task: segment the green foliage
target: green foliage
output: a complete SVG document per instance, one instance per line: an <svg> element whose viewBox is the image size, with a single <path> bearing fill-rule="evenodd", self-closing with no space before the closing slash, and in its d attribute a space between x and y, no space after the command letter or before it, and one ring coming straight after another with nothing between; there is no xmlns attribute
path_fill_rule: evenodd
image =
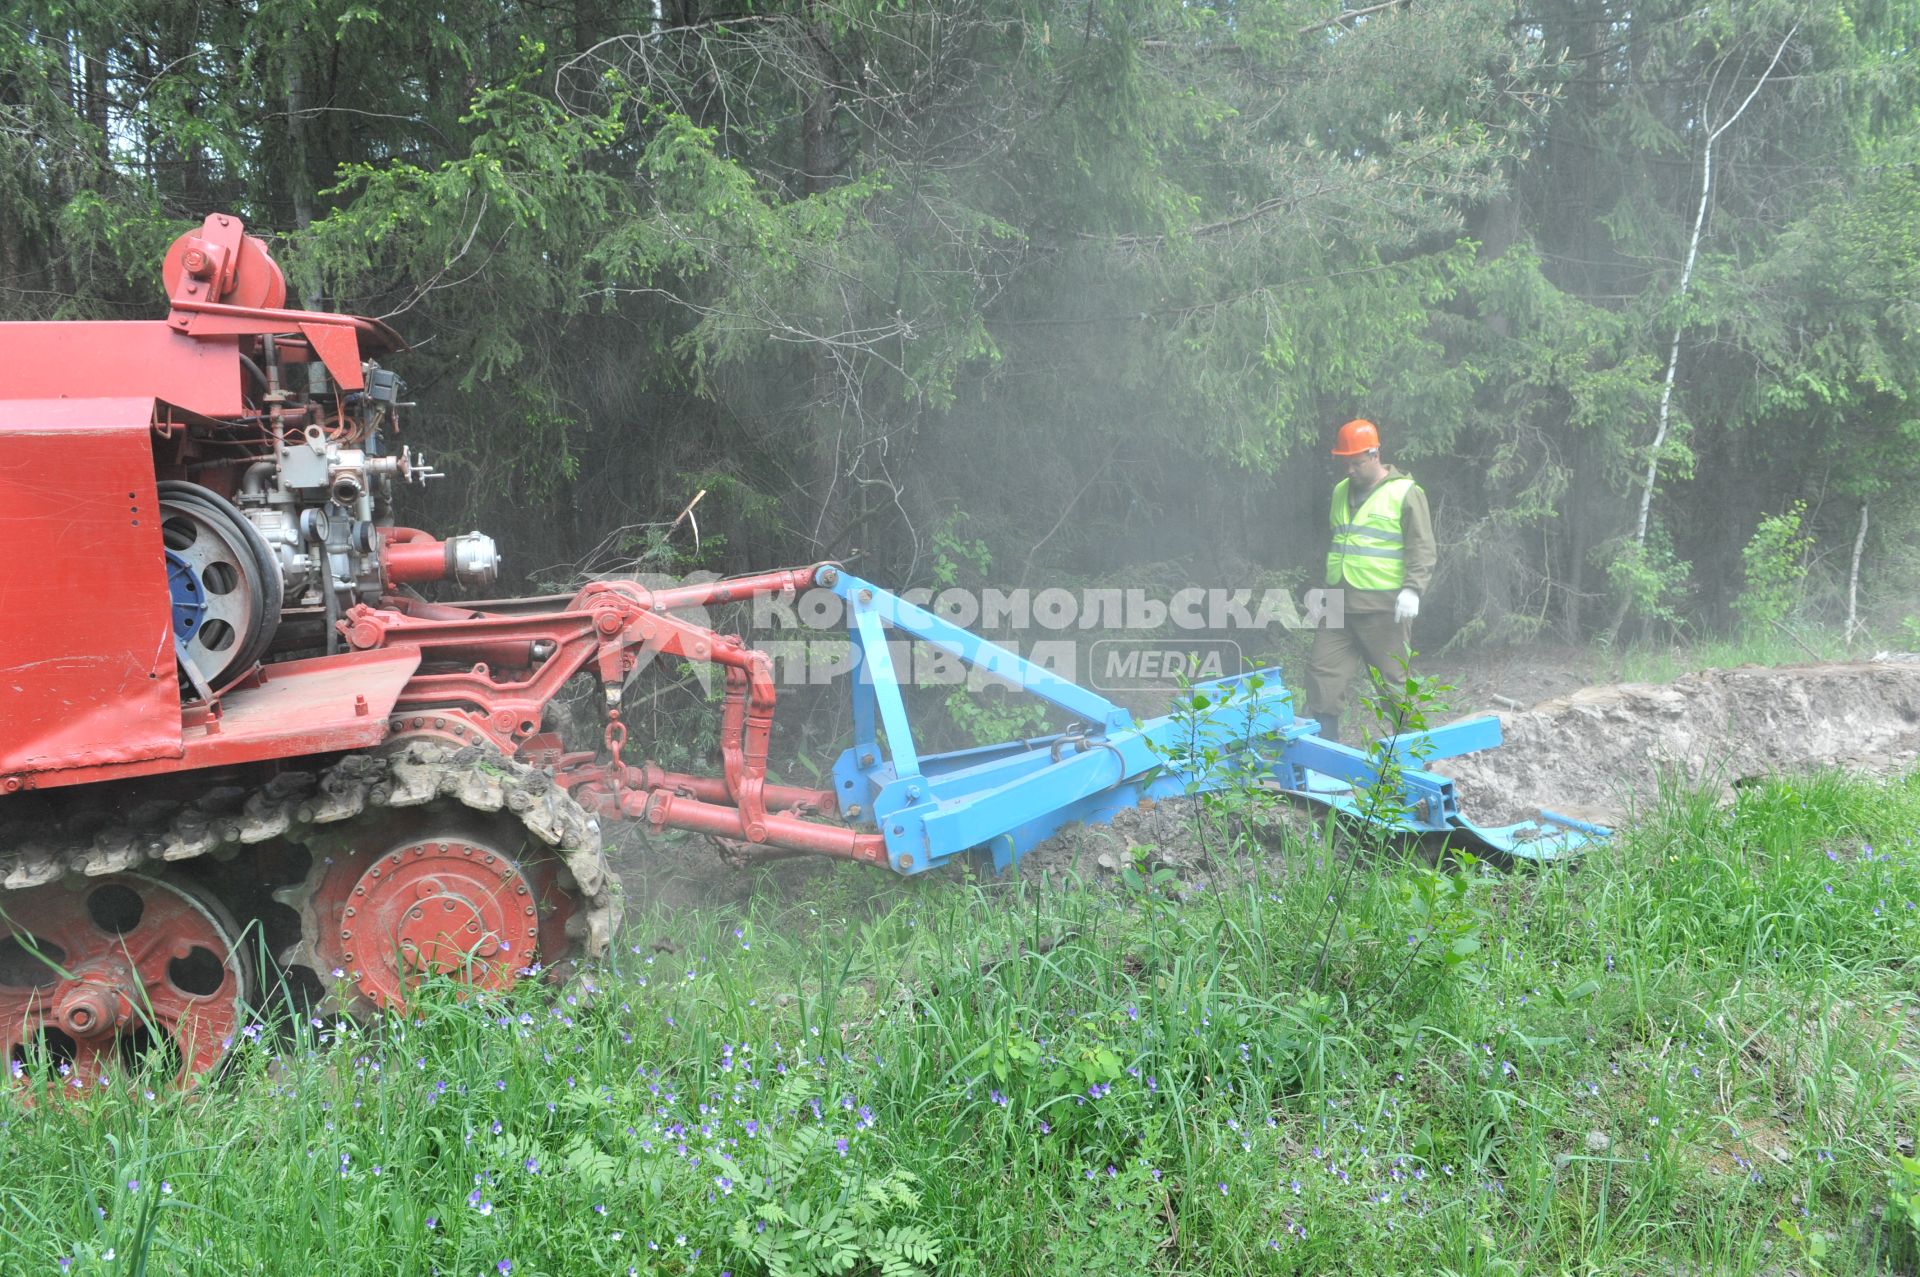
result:
<svg viewBox="0 0 1920 1277"><path fill-rule="evenodd" d="M1138 888L829 875L718 906L652 905L618 941L613 959L563 990L528 981L504 997L432 985L400 1016L361 1027L303 1014L239 1034L227 1074L186 1095L119 1078L57 1104L5 1088L0 1266L7 1271L156 1271L535 1272L1081 1272L1481 1272L1506 1271L1854 1273L1907 1263L1920 1170L1897 1151L1920 1094L1909 1066L1920 783L1815 775L1744 787L1731 807L1683 789L1573 871L1438 867L1286 827L1201 865L1178 839L1128 855ZM1311 920L1360 862L1329 949L1324 991L1306 987L1324 937ZM630 867L629 899L685 871L671 856Z"/></svg>
<svg viewBox="0 0 1920 1277"><path fill-rule="evenodd" d="M856 1173L838 1167L827 1131L816 1126L803 1128L783 1142L766 1142L768 1173L753 1178L728 1156L715 1160L733 1195L731 1172L748 1185L738 1192L744 1212L734 1219L729 1236L735 1250L762 1265L770 1277L825 1277L866 1267L884 1277L919 1277L939 1261L942 1245L936 1233L913 1221L922 1203L915 1175L901 1168Z"/></svg>
<svg viewBox="0 0 1920 1277"><path fill-rule="evenodd" d="M1487 892L1475 859L1464 853L1457 868L1451 872L1421 867L1412 868L1393 886L1398 897L1391 920L1407 926L1405 945L1413 954L1412 960L1436 980L1456 976L1473 985L1482 978L1471 960L1479 953L1491 916L1481 899Z"/></svg>
<svg viewBox="0 0 1920 1277"><path fill-rule="evenodd" d="M951 512L936 524L930 541L934 559L931 575L936 589L952 587L960 583L963 570L970 581L984 580L992 565L992 552L984 539L964 535L960 529L965 517L957 510Z"/></svg>
<svg viewBox="0 0 1920 1277"><path fill-rule="evenodd" d="M1121 869L1120 880L1123 887L1138 896L1144 902L1164 900L1179 887L1178 872L1166 864L1155 866L1152 847L1137 844L1128 849L1127 860Z"/></svg>
<svg viewBox="0 0 1920 1277"><path fill-rule="evenodd" d="M1048 727L1047 705L999 683L984 683L970 675L945 695L942 703L949 721L965 741L976 744L995 743L1039 735ZM935 523L931 533L931 589L936 592L963 586L977 592L988 580L994 557L986 539L970 533L969 518L957 509L949 511Z"/></svg>
<svg viewBox="0 0 1920 1277"><path fill-rule="evenodd" d="M1886 826L1861 820L1866 785L1837 775L1821 775L1745 786L1730 809L1673 782L1666 785L1646 820L1624 838L1622 854L1650 867L1617 900L1619 930L1648 961L1681 957L1704 966L1773 965L1818 950L1842 962L1866 962L1916 925L1894 852L1889 852ZM1916 795L1911 782L1887 790L1888 816L1896 819Z"/></svg>
<svg viewBox="0 0 1920 1277"><path fill-rule="evenodd" d="M1766 631L1745 631L1726 636L1709 636L1692 642L1667 640L1627 643L1613 654L1619 682L1669 682L1687 673L1704 670L1730 669L1745 665L1778 666L1803 664L1812 659L1835 661L1847 661L1850 650L1846 636L1834 630L1773 628Z"/></svg>
<svg viewBox="0 0 1920 1277"><path fill-rule="evenodd" d="M949 720L965 739L978 744L985 744L1016 740L1041 734L1047 724L1046 707L1018 694L996 695L959 685L948 692L942 702Z"/></svg>
<svg viewBox="0 0 1920 1277"><path fill-rule="evenodd" d="M1655 523L1643 545L1626 537L1602 547L1595 553L1603 555L1607 581L1613 593L1626 601L1632 613L1649 619L1678 622L1690 578L1690 565L1675 556L1670 538L1662 526Z"/></svg>
<svg viewBox="0 0 1920 1277"><path fill-rule="evenodd" d="M1796 502L1784 512L1763 518L1742 552L1743 587L1734 607L1746 624L1755 629L1784 622L1798 605L1813 542L1802 526L1806 511L1804 502Z"/></svg>
<svg viewBox="0 0 1920 1277"><path fill-rule="evenodd" d="M1810 1273L1823 1274L1829 1271L1827 1263L1832 1253L1831 1241L1825 1232L1803 1229L1797 1220L1784 1218L1777 1222L1778 1231L1794 1247Z"/></svg>
<svg viewBox="0 0 1920 1277"><path fill-rule="evenodd" d="M1920 1160L1902 1153L1897 1148L1891 1151L1889 1168L1886 1176L1888 1197L1886 1216L1892 1235L1892 1251L1899 1261L1909 1264L1920 1255Z"/></svg>
<svg viewBox="0 0 1920 1277"><path fill-rule="evenodd" d="M1900 1154L1896 1150L1891 1159L1892 1163L1887 1176L1892 1218L1905 1230L1910 1242L1920 1242L1920 1160Z"/></svg>
<svg viewBox="0 0 1920 1277"><path fill-rule="evenodd" d="M1090 1180L1080 1176L1053 1190L1048 1212L1058 1220L1059 1234L1048 1257L1054 1271L1101 1277L1125 1277L1149 1271L1164 1258L1170 1242L1161 1207L1167 1195L1145 1166L1131 1161L1123 1170L1117 1167L1112 1175L1100 1173Z"/></svg>
<svg viewBox="0 0 1920 1277"><path fill-rule="evenodd" d="M524 42L522 69L503 84L481 88L458 123L471 134L464 154L432 166L392 162L343 164L337 184L321 193L339 206L308 229L289 265L296 282L348 297L375 278L407 289L403 310L458 281L463 344L459 384L465 391L517 372L528 353L521 318L529 308L548 312L558 320L583 308L596 281L588 252L604 225L621 214L627 196L620 183L592 166L593 158L620 138L618 115L576 116L530 86L546 53L543 44Z"/></svg>
<svg viewBox="0 0 1920 1277"><path fill-rule="evenodd" d="M1339 892L1328 899L1326 929L1314 975L1316 989L1337 976L1345 984L1378 984L1369 1009L1393 1004L1401 1016L1414 1013L1455 984L1471 987L1480 981L1477 956L1490 916L1476 858L1459 853L1450 872L1413 866L1383 882L1368 884L1358 895L1373 897L1372 906L1349 916L1363 860L1398 856L1405 836L1394 828L1418 816L1407 804L1403 775L1409 767L1420 767L1432 750L1424 741L1407 750L1389 748L1387 743L1404 734L1416 737L1431 728L1455 688L1412 674L1409 658L1402 660L1399 681L1390 684L1378 671L1369 671L1374 691L1367 703L1374 720L1373 740L1365 753L1375 779L1354 789L1351 808L1359 823L1348 831L1369 853L1350 855ZM1337 930L1354 938L1367 967L1338 973L1329 962Z"/></svg>
<svg viewBox="0 0 1920 1277"><path fill-rule="evenodd" d="M1916 476L1914 280L1920 279L1913 5L1655 4L1622 9L1546 0L1520 22L1497 0L1398 6L1351 21L1280 0L1229 6L986 0L949 14L874 0L778 0L734 22L699 4L661 20L648 5L431 7L311 0L220 6L31 2L0 16L0 305L11 318L154 315L154 263L171 237L218 207L271 236L302 302L387 317L416 344L401 364L423 407L408 425L468 481L431 496L425 515L498 528L513 566L572 562L614 527L672 517L687 473L722 472L778 503L777 517L727 529L710 561L725 571L861 551L868 575L919 583L971 563L1116 576L1145 557L1309 565L1321 540L1324 434L1344 415L1374 416L1435 496L1453 550L1432 616L1491 639L1594 628L1601 595L1659 621L1732 602L1740 562L1718 525L1805 498L1811 535L1832 544L1813 478L1900 521ZM1656 510L1667 544L1624 555L1673 333L1681 354ZM1702 178L1702 134L1746 106L1715 146L1711 209L1686 297L1677 288Z"/></svg>

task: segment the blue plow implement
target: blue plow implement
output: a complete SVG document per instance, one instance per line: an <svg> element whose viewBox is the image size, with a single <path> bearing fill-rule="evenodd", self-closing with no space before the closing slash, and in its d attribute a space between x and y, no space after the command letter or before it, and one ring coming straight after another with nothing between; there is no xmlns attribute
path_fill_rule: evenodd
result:
<svg viewBox="0 0 1920 1277"><path fill-rule="evenodd" d="M1500 745L1500 722L1492 716L1387 738L1364 752L1321 739L1314 720L1297 718L1277 667L1196 684L1182 695L1183 711L1143 721L1106 698L866 581L836 569L824 569L818 582L845 599L854 648L853 745L839 756L832 775L841 818L879 829L895 870L918 874L974 852L988 856L997 872L1068 823L1099 824L1144 801L1211 792L1239 783L1277 788L1301 800L1408 835L1438 835L1469 850L1543 862L1568 858L1608 830L1542 811L1540 820L1488 829L1461 815L1451 781L1418 764ZM889 632L923 642L1037 697L1076 722L1066 732L937 754L922 754L916 746L888 639ZM1383 768L1395 793L1378 793Z"/></svg>

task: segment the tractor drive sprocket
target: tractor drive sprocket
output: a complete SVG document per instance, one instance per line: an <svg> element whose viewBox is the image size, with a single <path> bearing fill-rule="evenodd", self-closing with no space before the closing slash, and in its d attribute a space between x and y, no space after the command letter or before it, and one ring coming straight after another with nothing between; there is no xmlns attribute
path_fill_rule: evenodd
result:
<svg viewBox="0 0 1920 1277"><path fill-rule="evenodd" d="M414 807L344 822L307 841L314 860L304 881L276 892L274 898L300 911L301 941L281 957L284 965L313 970L341 1008L361 1014L375 1007L404 1007L407 990L422 975L444 975L479 988L506 989L524 974L565 962L589 948L593 918L578 906L579 875L565 861L528 845L527 828L515 820L442 794Z"/></svg>
<svg viewBox="0 0 1920 1277"><path fill-rule="evenodd" d="M622 910L617 880L607 870L597 822L539 769L511 761L490 748L414 738L381 753L347 755L319 771L287 771L248 788L210 780L189 797L138 794L104 808L98 792L80 804L53 790L0 804L0 909L12 915L64 881L88 884L139 872L170 883L189 877L211 882L241 918L273 909L262 893L269 866L297 865L271 895L301 919L297 938L275 955L284 969L306 967L343 1010L358 1013L402 1002L406 986L421 972L440 971L492 988L510 984L530 967L553 979L607 950ZM51 933L45 938L67 950L71 939Z"/></svg>

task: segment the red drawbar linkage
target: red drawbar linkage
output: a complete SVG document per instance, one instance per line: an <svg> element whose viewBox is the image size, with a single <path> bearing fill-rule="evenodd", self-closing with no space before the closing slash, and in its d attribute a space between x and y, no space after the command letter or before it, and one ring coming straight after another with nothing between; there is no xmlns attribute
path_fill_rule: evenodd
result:
<svg viewBox="0 0 1920 1277"><path fill-rule="evenodd" d="M809 819L799 813L832 813L837 803L831 791L767 785L766 772L776 697L772 660L736 636L724 635L671 614L676 609L728 603L811 588L821 564L656 591L625 581L596 581L556 608L539 608L546 600L511 600L466 607L392 596L383 607L354 606L338 624L349 645L357 649L415 647L421 652L420 668L395 701L395 717L453 714L504 749L556 768L556 779L589 809L611 817L644 818L655 828L681 828L741 844L752 856L809 853L887 864L884 838ZM559 754L540 732L543 713L571 677L592 665L614 707L626 678L638 667L642 652L720 666L726 678L720 738L722 777L699 777L628 765L616 755ZM617 747L625 732L610 709L609 743Z"/></svg>

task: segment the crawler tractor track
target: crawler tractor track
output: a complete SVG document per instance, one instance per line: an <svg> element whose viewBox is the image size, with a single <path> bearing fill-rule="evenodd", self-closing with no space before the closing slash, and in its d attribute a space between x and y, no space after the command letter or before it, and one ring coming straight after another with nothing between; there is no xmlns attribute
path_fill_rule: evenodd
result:
<svg viewBox="0 0 1920 1277"><path fill-rule="evenodd" d="M621 912L618 884L605 865L598 823L538 769L512 762L487 748L413 739L379 754L348 755L319 770L284 771L249 787L218 778L187 790L177 776L165 788L133 787L105 802L100 791L54 790L0 802L0 1002L9 996L52 1027L57 1002L77 989L100 1001L77 977L56 979L31 950L45 941L65 952L100 948L92 934L40 934L35 918L59 914L63 928L85 927L84 914L49 909L66 890L95 894L95 884L149 881L216 902L240 923L239 948L265 934L282 969L348 1012L399 1003L414 972L432 969L491 988L509 985L535 965L549 975L606 952ZM135 1008L181 995L158 974L121 992ZM33 1031L16 1024L0 1029L17 1048ZM196 1044L187 1073L211 1066L201 1044ZM106 1059L111 1052L65 1049L73 1059Z"/></svg>

